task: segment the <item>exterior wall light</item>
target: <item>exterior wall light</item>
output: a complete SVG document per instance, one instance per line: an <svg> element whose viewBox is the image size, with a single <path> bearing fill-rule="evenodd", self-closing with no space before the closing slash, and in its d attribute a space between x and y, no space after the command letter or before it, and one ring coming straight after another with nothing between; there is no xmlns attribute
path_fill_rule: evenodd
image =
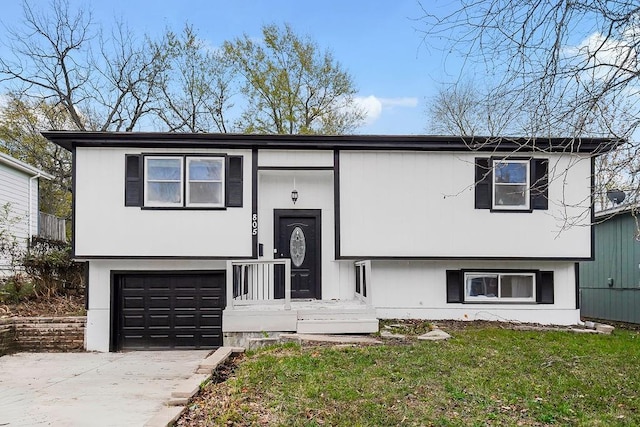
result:
<svg viewBox="0 0 640 427"><path fill-rule="evenodd" d="M291 201L292 199L294 206L297 201L299 196L298 193L298 192L295 188L291 193Z"/></svg>

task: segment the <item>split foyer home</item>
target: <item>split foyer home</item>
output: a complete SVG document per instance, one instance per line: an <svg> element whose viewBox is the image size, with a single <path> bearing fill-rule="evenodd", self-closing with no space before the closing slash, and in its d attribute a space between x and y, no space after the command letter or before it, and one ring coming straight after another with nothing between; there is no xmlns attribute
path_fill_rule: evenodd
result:
<svg viewBox="0 0 640 427"><path fill-rule="evenodd" d="M578 261L593 259L592 196L594 156L615 147L616 141L605 139L525 139L424 136L342 136L68 132L44 132L45 137L73 153L74 219L74 258L89 262L86 349L104 351L130 349L197 348L237 342L248 335L292 331L311 333L352 333L377 331L379 318L484 319L571 325L579 321Z"/></svg>
<svg viewBox="0 0 640 427"><path fill-rule="evenodd" d="M21 247L26 248L30 238L39 234L39 179L52 180L53 176L4 153L0 152L0 209L2 209L2 220L0 220L0 230L11 235ZM8 255L0 252L0 275L12 274L11 260Z"/></svg>

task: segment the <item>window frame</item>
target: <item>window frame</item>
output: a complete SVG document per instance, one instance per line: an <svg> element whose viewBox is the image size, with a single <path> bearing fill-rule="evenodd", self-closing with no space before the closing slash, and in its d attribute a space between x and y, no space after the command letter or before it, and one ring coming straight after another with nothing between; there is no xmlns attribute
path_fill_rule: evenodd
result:
<svg viewBox="0 0 640 427"><path fill-rule="evenodd" d="M538 271L497 271L467 270L463 271L463 295L465 303L497 304L514 303L518 304L527 303L537 303L537 281ZM531 297L523 298L505 297L501 296L502 292L502 276L519 276L530 277L532 281ZM497 276L497 285L498 295L494 297L478 296L471 296L467 284L468 278L475 277L489 277L492 276Z"/></svg>
<svg viewBox="0 0 640 427"><path fill-rule="evenodd" d="M491 180L491 211L514 211L531 212L531 158L490 158L492 175ZM496 188L497 186L520 185L525 185L524 205L503 205L497 204L496 195L497 193ZM523 184L519 183L498 183L496 177L496 170L499 164L508 164L510 163L521 164L525 165L525 181Z"/></svg>
<svg viewBox="0 0 640 427"><path fill-rule="evenodd" d="M141 153L143 160L143 175L142 177L143 185L142 209L160 209L197 210L201 209L208 210L226 210L227 159L228 155L223 153L201 154L150 153ZM214 158L220 159L222 165L221 180L219 181L221 185L221 198L219 203L193 203L188 201L189 195L189 176L188 165L190 159L209 159ZM180 191L181 201L177 203L164 203L150 202L148 199L148 159L175 159L180 160L181 173L180 180Z"/></svg>
<svg viewBox="0 0 640 427"><path fill-rule="evenodd" d="M211 156L195 155L193 156L184 156L184 191L185 195L184 206L188 208L220 208L225 207L226 163L226 156ZM206 160L215 159L221 163L221 171L219 180L194 180L190 178L190 161ZM220 183L220 202L216 203L200 203L191 201L191 190L190 185L195 182Z"/></svg>
<svg viewBox="0 0 640 427"><path fill-rule="evenodd" d="M175 208L184 206L184 156L168 155L156 155L152 156L144 156L143 161L144 168L143 169L143 175L144 197L143 199L145 207L162 207ZM149 160L180 160L180 177L178 181L174 180L149 180ZM148 200L149 192L149 182L178 182L180 190L180 202L158 202Z"/></svg>

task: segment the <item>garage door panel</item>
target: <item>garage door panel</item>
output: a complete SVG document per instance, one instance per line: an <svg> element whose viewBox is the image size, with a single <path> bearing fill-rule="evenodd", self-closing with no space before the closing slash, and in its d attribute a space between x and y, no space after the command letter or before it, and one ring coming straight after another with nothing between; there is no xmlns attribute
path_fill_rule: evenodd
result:
<svg viewBox="0 0 640 427"><path fill-rule="evenodd" d="M146 320L144 315L129 315L124 318L123 328L129 329L132 328L141 328L141 329L145 327Z"/></svg>
<svg viewBox="0 0 640 427"><path fill-rule="evenodd" d="M170 300L170 296L168 295L166 296L156 296L148 297L146 298L148 302L148 307L154 309L154 308L161 309L168 309L171 307ZM153 292L151 289L149 292Z"/></svg>
<svg viewBox="0 0 640 427"><path fill-rule="evenodd" d="M118 313L115 327L117 331L116 344L119 349L144 349L209 348L222 345L222 312L226 303L224 288L225 284L225 272L186 272L165 274L151 273L134 273L118 275L116 279L118 287Z"/></svg>
<svg viewBox="0 0 640 427"><path fill-rule="evenodd" d="M200 322L201 326L206 327L221 327L222 325L222 317L221 312L220 314L202 315L200 319Z"/></svg>
<svg viewBox="0 0 640 427"><path fill-rule="evenodd" d="M219 307L224 304L224 299L218 296L203 296L200 301L201 307L208 308L215 308Z"/></svg>
<svg viewBox="0 0 640 427"><path fill-rule="evenodd" d="M173 306L177 309L184 308L193 308L197 307L198 303L195 296L176 296L174 300L175 301L175 305Z"/></svg>
<svg viewBox="0 0 640 427"><path fill-rule="evenodd" d="M159 327L167 327L167 328L171 326L171 319L169 315L167 314L163 315L159 315L153 314L149 316L148 320L148 324L150 328Z"/></svg>
<svg viewBox="0 0 640 427"><path fill-rule="evenodd" d="M144 300L143 296L130 296L123 300L123 308L126 309L133 309L144 308Z"/></svg>
<svg viewBox="0 0 640 427"><path fill-rule="evenodd" d="M196 314L192 314L190 315L176 315L175 318L175 326L178 327L192 327L192 326L197 324Z"/></svg>

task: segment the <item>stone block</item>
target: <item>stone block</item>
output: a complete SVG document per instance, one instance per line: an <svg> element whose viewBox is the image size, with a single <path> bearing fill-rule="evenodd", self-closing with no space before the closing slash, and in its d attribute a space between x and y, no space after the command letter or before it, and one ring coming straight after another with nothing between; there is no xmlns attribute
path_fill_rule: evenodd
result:
<svg viewBox="0 0 640 427"><path fill-rule="evenodd" d="M171 398L190 398L198 393L201 384L206 381L211 377L211 374L195 374L190 377L177 386L171 394Z"/></svg>
<svg viewBox="0 0 640 427"><path fill-rule="evenodd" d="M597 324L596 327L596 331L605 334L611 334L614 330L615 329L613 326L604 324Z"/></svg>
<svg viewBox="0 0 640 427"><path fill-rule="evenodd" d="M183 406L165 406L158 412L148 421L143 425L146 427L166 427L171 425L177 421L178 419L187 408Z"/></svg>
<svg viewBox="0 0 640 427"><path fill-rule="evenodd" d="M451 336L451 335L439 329L435 329L418 337L418 340L437 341L442 340L446 340L452 337Z"/></svg>

